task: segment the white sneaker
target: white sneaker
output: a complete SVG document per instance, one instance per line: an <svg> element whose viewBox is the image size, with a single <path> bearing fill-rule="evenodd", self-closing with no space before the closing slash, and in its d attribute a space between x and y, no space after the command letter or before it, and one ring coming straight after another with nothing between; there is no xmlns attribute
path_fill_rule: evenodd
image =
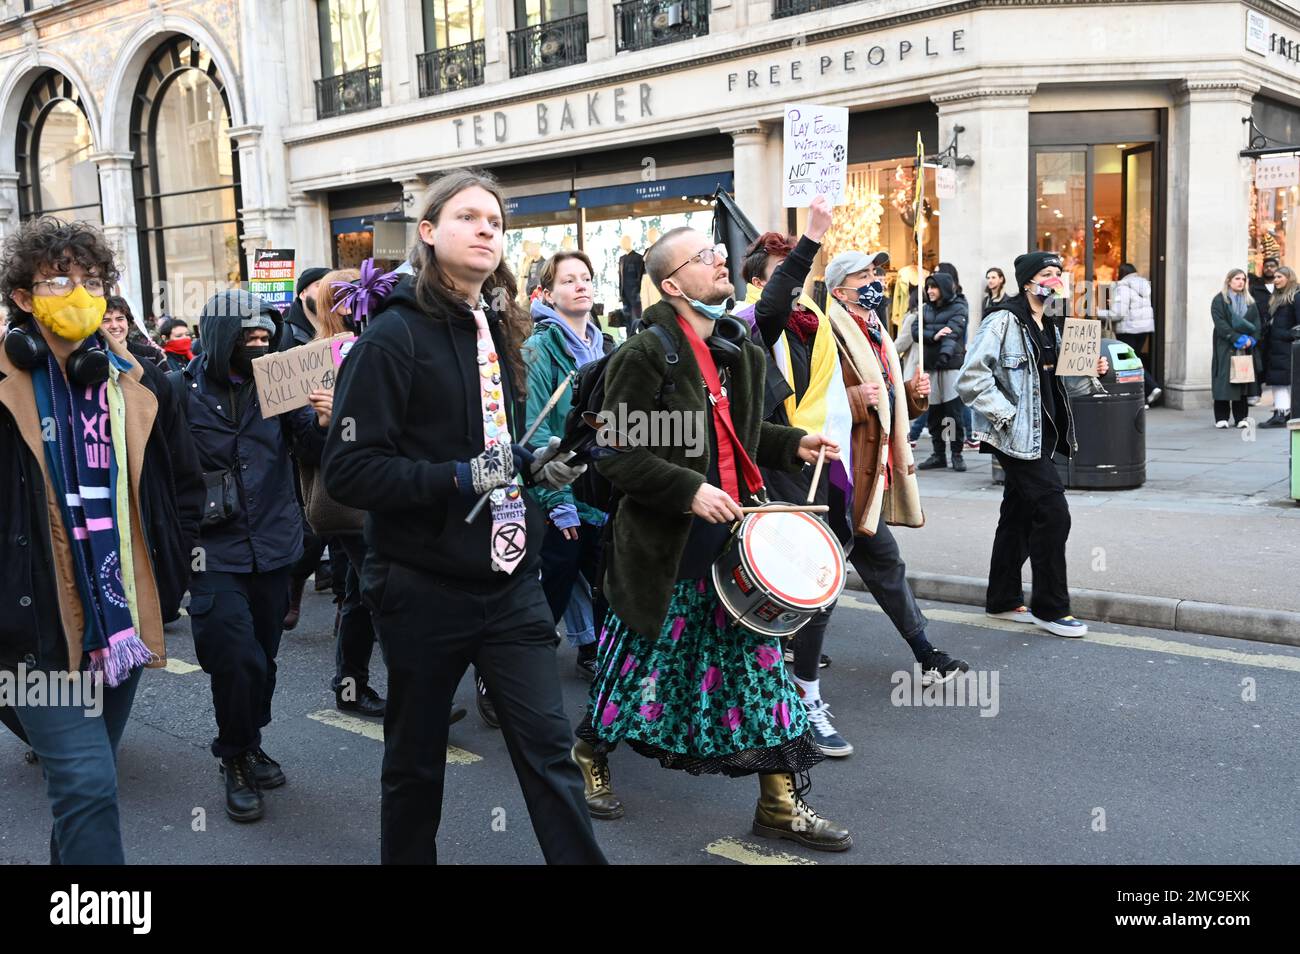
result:
<svg viewBox="0 0 1300 954"><path fill-rule="evenodd" d="M1251 419L1247 418L1249 419L1244 419L1237 422L1236 427L1239 429L1245 429L1249 427Z"/></svg>
<svg viewBox="0 0 1300 954"><path fill-rule="evenodd" d="M812 703L804 701L805 709L818 747L823 754L829 757L846 757L854 751L853 746L845 740L836 732L832 723L828 703L820 699Z"/></svg>
<svg viewBox="0 0 1300 954"><path fill-rule="evenodd" d="M1031 624L1034 622L1034 618L1026 606L1023 605L1015 609L997 613L992 613L986 612L985 615L990 618L1006 620L1022 623Z"/></svg>
<svg viewBox="0 0 1300 954"><path fill-rule="evenodd" d="M1215 422L1215 428L1222 429L1228 429L1230 426L1227 420L1219 420Z"/></svg>
<svg viewBox="0 0 1300 954"><path fill-rule="evenodd" d="M1074 638L1083 637L1088 631L1088 626L1072 616L1067 616L1054 620L1044 620L1034 616L1031 621L1036 625L1058 636Z"/></svg>

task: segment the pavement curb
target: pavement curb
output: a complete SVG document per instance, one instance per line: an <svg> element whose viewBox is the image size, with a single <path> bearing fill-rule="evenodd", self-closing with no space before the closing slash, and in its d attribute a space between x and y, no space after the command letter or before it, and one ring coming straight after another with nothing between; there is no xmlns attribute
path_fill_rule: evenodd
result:
<svg viewBox="0 0 1300 954"><path fill-rule="evenodd" d="M1071 608L1075 616L1085 621L1106 622L1300 647L1300 613L1209 603L1174 598L1070 588ZM908 579L917 598L983 607L987 586L987 579L909 571ZM856 573L849 573L847 588L863 591L867 589Z"/></svg>

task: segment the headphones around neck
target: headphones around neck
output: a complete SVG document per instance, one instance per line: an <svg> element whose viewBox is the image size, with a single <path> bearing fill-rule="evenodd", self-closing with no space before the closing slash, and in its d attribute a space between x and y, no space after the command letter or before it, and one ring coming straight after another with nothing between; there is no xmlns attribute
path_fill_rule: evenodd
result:
<svg viewBox="0 0 1300 954"><path fill-rule="evenodd" d="M107 349L92 345L94 335L90 335L68 358L66 364L66 373L69 381L80 388L104 383L109 377L109 361ZM25 371L31 371L44 364L49 356L49 347L41 334L25 324L10 327L4 337L4 352L16 366Z"/></svg>
<svg viewBox="0 0 1300 954"><path fill-rule="evenodd" d="M713 334L704 341L719 364L731 366L739 360L743 353L743 346L748 337L748 328L743 322L728 314L716 320Z"/></svg>

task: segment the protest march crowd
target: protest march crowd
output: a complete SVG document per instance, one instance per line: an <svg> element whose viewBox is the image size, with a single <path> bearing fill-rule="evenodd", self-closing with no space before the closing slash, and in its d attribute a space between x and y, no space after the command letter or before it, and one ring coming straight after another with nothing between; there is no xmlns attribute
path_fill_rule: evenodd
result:
<svg viewBox="0 0 1300 954"><path fill-rule="evenodd" d="M956 271L942 267L924 281L921 304L893 337L884 313L887 254L870 248L839 252L826 265L824 302L804 290L832 217L829 202L813 199L803 235L760 234L736 264L723 244L689 227L670 230L644 252L644 269L662 298L629 321L618 346L595 319L591 260L579 250L546 259L530 302L504 257L505 201L491 176L461 168L433 182L418 209L418 239L397 271L303 269L286 312L237 287L211 296L199 315L163 321L153 342L117 293L118 263L94 226L37 217L4 242L0 289L8 319L0 365L4 614L0 614L0 668L96 681L102 706L0 704L0 720L29 745L46 778L54 864L123 863L116 756L144 669L165 666L164 626L187 613L198 663L209 678L216 729L211 744L230 819L250 823L265 815L265 792L285 783L293 753L266 753L282 634L297 625L304 588L327 546L338 595L335 690L338 708L382 721L381 861L435 863L450 724L465 715L452 698L471 667L481 717L502 733L547 863L604 863L596 825L625 816L614 773L620 747L694 775L758 776L752 832L823 851L849 850L853 833L810 806L811 769L854 749L836 730L821 678L828 625L850 564L914 655L923 685L946 684L971 668L930 643L893 528L925 526L917 469L961 464L964 446L995 457L1007 476L990 558L986 613L1071 638L1088 629L1071 615L1065 554L1071 514L1053 455L1078 451L1070 396L1095 391L1107 360L1083 375L1057 374L1068 298L1058 255L1034 250L1015 258L970 341ZM263 368L334 341L334 373L267 415ZM564 712L556 659L559 631L569 634L591 695L577 727ZM1215 316L1245 336L1251 308L1234 283ZM935 453L916 464L914 422L928 423ZM385 699L370 684L376 643L387 675ZM1020 572L1032 564L1032 601L1026 603ZM692 425L644 429L650 419Z"/></svg>

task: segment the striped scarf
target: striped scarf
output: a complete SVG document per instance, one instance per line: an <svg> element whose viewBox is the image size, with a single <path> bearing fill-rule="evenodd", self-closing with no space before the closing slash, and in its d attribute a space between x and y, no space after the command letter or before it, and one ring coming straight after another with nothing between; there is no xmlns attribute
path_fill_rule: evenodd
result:
<svg viewBox="0 0 1300 954"><path fill-rule="evenodd" d="M129 495L124 428L111 426L111 420L124 420L124 406L115 373L108 381L83 388L70 385L52 355L45 368L32 373L39 411L51 430L44 446L52 483L60 496L60 508L70 541L79 595L86 614L83 644L91 672L102 672L109 687L120 685L133 670L152 661L153 655L139 637L130 538Z"/></svg>

